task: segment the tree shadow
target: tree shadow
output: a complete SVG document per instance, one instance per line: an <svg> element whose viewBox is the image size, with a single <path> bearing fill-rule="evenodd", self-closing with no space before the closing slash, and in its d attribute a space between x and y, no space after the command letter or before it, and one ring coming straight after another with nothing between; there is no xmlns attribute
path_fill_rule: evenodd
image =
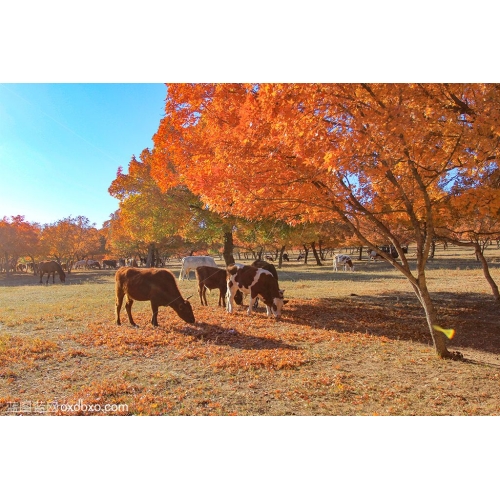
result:
<svg viewBox="0 0 500 500"><path fill-rule="evenodd" d="M179 333L185 334L202 341L215 345L222 345L244 350L261 350L280 349L297 350L297 347L290 345L280 340L244 334L234 329L223 328L217 325L199 321L194 326L188 325L178 329Z"/></svg>
<svg viewBox="0 0 500 500"><path fill-rule="evenodd" d="M432 346L432 340L429 333L423 308L412 292L399 292L397 293L382 293L376 296L370 295L355 295L345 298L331 298L315 299L298 304L290 303L282 318L284 322L334 330L340 332L362 333L380 337L385 337L395 340L409 340ZM500 305L491 297L476 293L432 293L441 328L455 328L456 334L448 343L450 348L468 348L500 355Z"/></svg>
<svg viewBox="0 0 500 500"><path fill-rule="evenodd" d="M366 260L357 261L354 257L353 262L355 271L333 271L331 263L324 262L322 267L310 264L301 268L296 265L287 267L286 263L282 268L277 269L280 281L323 281L329 277L332 281L367 281L387 278L405 280L406 278L393 267L391 263L381 260L374 261ZM442 256L428 261L426 267L426 271L437 270L467 270L472 269L482 270L482 265L472 256L469 258L462 258L454 257L448 259ZM488 258L488 265L490 270L500 269L500 259L494 258ZM416 259L410 257L409 260L410 269L414 272L416 271Z"/></svg>
<svg viewBox="0 0 500 500"><path fill-rule="evenodd" d="M288 270L278 269L278 274L280 283L289 281L293 282L304 281L353 281L360 282L378 280L386 278L393 280L403 280L407 279L401 273L397 273L391 265L384 268L385 273L381 273L379 269L374 269L377 271L375 275L370 269L364 269L352 271L332 271L331 266L322 268L318 268L311 272L311 269L297 270Z"/></svg>
<svg viewBox="0 0 500 500"><path fill-rule="evenodd" d="M114 276L116 270L96 270L92 271L82 271L66 273L65 282L62 284L56 272L54 284L51 276L47 285L77 285L87 283L100 284L109 283L111 276ZM40 276L30 273L15 272L8 274L0 274L0 287L38 286L46 285L47 275L45 274L42 279L42 283L40 283Z"/></svg>

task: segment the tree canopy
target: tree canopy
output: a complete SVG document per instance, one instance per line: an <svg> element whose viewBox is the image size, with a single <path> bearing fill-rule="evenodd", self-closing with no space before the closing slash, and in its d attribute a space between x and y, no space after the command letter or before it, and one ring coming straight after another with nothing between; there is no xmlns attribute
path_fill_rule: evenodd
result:
<svg viewBox="0 0 500 500"><path fill-rule="evenodd" d="M155 136L151 173L163 191L182 182L214 211L252 219L273 216L294 224L336 219L342 221L364 245L376 250L375 240L383 238L398 250L400 259L383 254L410 282L425 311L430 332L439 356L449 356L444 335L432 329L437 320L425 278L425 269L432 243L442 228L454 227L457 210L465 216L470 211L470 200L479 194L484 203L472 205L484 216L498 217L500 202L498 185L493 181L499 177L497 160L500 135L500 86L485 84L169 84L164 117ZM412 270L401 248L410 239L417 244L417 267Z"/></svg>

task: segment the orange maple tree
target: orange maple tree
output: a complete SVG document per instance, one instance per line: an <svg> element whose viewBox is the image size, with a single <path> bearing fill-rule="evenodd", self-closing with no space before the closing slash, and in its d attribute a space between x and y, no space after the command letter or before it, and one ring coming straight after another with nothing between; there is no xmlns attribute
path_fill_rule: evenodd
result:
<svg viewBox="0 0 500 500"><path fill-rule="evenodd" d="M102 236L86 216L79 216L73 217L69 216L54 223L44 225L41 234L41 247L40 254L47 258L54 259L61 263L65 260L69 272L71 269L72 263L85 257L103 253L104 242Z"/></svg>
<svg viewBox="0 0 500 500"><path fill-rule="evenodd" d="M39 249L40 228L39 225L26 221L24 216L19 215L10 217L3 217L0 221L0 265L4 268L7 273L15 269L17 262L20 257L31 257L34 264L34 256L38 253Z"/></svg>
<svg viewBox="0 0 500 500"><path fill-rule="evenodd" d="M375 237L391 243L399 251L400 259L378 252L408 279L423 308L436 351L440 357L451 357L445 335L433 328L439 321L428 289L425 270L435 232L435 219L456 188L475 187L485 172L496 172L500 133L500 86L483 84L168 84L164 117L155 136L152 174L163 190L182 181L213 210L253 219L272 215L294 223L337 219L343 221L363 245L375 250ZM410 239L416 243L417 266L412 269L401 247ZM498 192L490 192L498 200Z"/></svg>

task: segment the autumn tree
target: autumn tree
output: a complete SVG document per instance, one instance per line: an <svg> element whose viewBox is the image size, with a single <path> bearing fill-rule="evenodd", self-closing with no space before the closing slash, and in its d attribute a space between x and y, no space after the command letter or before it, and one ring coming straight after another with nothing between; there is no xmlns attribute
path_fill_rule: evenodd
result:
<svg viewBox="0 0 500 500"><path fill-rule="evenodd" d="M172 187L163 193L151 175L151 152L145 148L139 158L132 157L126 174L120 167L109 189L109 193L119 200L119 209L109 222L109 230L108 247L119 255L146 255L146 265L151 266L155 262L153 256L160 250L174 246L189 254L199 251L205 252L218 247L222 239L222 232L232 231L232 224L221 220L220 216L208 210L198 197L181 184ZM174 168L171 164L169 168Z"/></svg>
<svg viewBox="0 0 500 500"><path fill-rule="evenodd" d="M378 251L372 234L394 245L400 256L398 260L379 250L383 257L407 278L424 310L431 337L438 356L450 358L445 335L432 327L440 322L428 288L425 269L436 230L435 218L455 186L461 183L474 186L486 170L496 171L500 132L500 86L477 84L170 84L168 88L164 117L154 138L153 175L164 191L181 180L213 210L250 218L272 215L290 221L341 220L364 245ZM416 267L411 267L402 249L403 243L400 233L402 227L416 245ZM175 162L176 173L166 167Z"/></svg>
<svg viewBox="0 0 500 500"><path fill-rule="evenodd" d="M0 221L0 263L5 269L7 273L17 264L19 258L29 256L33 259L39 250L40 234L40 229L37 224L27 222L24 216L19 215L10 217L3 217Z"/></svg>
<svg viewBox="0 0 500 500"><path fill-rule="evenodd" d="M41 238L41 252L47 258L54 259L61 263L65 260L70 271L72 263L85 257L103 253L104 249L103 241L99 232L95 227L95 223L91 223L87 217L83 216L79 216L73 217L69 216L54 223L44 225L42 229Z"/></svg>
<svg viewBox="0 0 500 500"><path fill-rule="evenodd" d="M498 196L499 186L489 178L489 175L483 175L482 182L473 187L456 186L450 196L445 200L446 210L442 210L436 224L436 237L442 240L460 246L473 247L477 260L481 263L484 275L491 288L496 301L500 301L500 295L498 286L491 275L487 261L484 255L484 250L492 241L500 239L500 200Z"/></svg>

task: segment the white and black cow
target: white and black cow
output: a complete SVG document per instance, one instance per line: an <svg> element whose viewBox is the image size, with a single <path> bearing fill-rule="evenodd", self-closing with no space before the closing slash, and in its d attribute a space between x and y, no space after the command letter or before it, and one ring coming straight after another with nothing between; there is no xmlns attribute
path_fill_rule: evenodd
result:
<svg viewBox="0 0 500 500"><path fill-rule="evenodd" d="M195 271L197 267L202 266L208 266L218 268L217 264L213 258L209 256L187 256L182 259L182 264L179 276L179 280L183 280L185 276L189 281L189 275L190 271Z"/></svg>
<svg viewBox="0 0 500 500"><path fill-rule="evenodd" d="M334 254L333 257L333 269L334 271L338 271L338 264L342 265L344 270L347 270L349 268L350 271L354 271L354 266L351 259L348 255L342 254Z"/></svg>
<svg viewBox="0 0 500 500"><path fill-rule="evenodd" d="M247 312L249 316L252 312L254 303L258 296L263 301L266 306L268 318L273 314L278 319L281 315L282 308L288 301L284 299L284 290L280 290L277 281L269 271L259 268L251 266L244 266L240 268L234 266L228 267L227 274L228 278L227 283L227 312L233 313L235 295L239 291L246 295L250 295L250 303Z"/></svg>
<svg viewBox="0 0 500 500"><path fill-rule="evenodd" d="M374 250L370 250L368 253L368 258L369 256L370 260L384 260L384 258Z"/></svg>

